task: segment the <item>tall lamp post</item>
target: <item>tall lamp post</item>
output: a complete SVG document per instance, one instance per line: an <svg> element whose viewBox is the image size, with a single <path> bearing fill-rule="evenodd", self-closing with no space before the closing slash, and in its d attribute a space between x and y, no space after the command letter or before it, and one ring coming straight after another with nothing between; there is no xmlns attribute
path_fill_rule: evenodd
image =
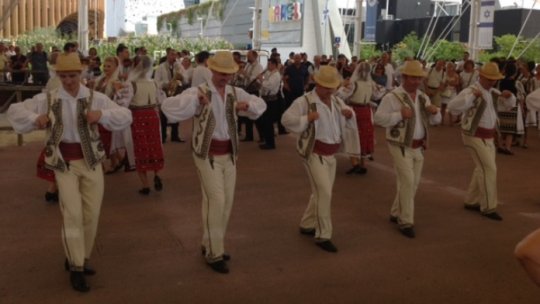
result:
<svg viewBox="0 0 540 304"><path fill-rule="evenodd" d="M199 36L202 38L204 35L203 20L205 19L202 17L198 17L197 20L200 21L200 29Z"/></svg>

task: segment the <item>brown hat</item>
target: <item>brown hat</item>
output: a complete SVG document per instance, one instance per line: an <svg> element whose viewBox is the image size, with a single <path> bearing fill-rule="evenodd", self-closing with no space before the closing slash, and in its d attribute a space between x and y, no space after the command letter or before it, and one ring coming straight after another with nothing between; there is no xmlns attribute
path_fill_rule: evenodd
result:
<svg viewBox="0 0 540 304"><path fill-rule="evenodd" d="M222 73L229 74L233 74L237 72L239 68L234 60L231 51L217 51L212 57L208 59L208 66L211 70Z"/></svg>
<svg viewBox="0 0 540 304"><path fill-rule="evenodd" d="M401 69L401 74L416 77L425 77L426 73L421 62L417 60L410 60L405 62Z"/></svg>
<svg viewBox="0 0 540 304"><path fill-rule="evenodd" d="M341 84L341 76L336 68L331 66L326 65L320 67L317 73L315 73L314 78L315 82L319 85L323 87L335 89Z"/></svg>
<svg viewBox="0 0 540 304"><path fill-rule="evenodd" d="M482 76L490 80L499 80L504 78L504 76L500 73L499 68L497 64L493 62L489 62L485 64L484 64L480 70L479 72L480 76Z"/></svg>
<svg viewBox="0 0 540 304"><path fill-rule="evenodd" d="M63 54L59 54L56 58L56 64L54 68L57 72L83 71L82 70L83 68L81 63L81 59L79 58L79 54L75 53L61 53Z"/></svg>

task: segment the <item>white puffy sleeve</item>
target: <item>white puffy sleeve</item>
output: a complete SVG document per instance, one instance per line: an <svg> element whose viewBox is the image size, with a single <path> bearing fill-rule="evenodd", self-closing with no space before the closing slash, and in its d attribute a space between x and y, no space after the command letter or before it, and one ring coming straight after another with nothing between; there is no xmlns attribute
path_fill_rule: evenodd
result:
<svg viewBox="0 0 540 304"><path fill-rule="evenodd" d="M98 92L94 92L92 107L93 110L101 110L102 114L99 123L103 125L107 129L113 131L119 131L124 129L130 126L132 122L132 117L131 112L128 108L120 106L111 100L105 95Z"/></svg>
<svg viewBox="0 0 540 304"><path fill-rule="evenodd" d="M194 87L189 89L188 89L178 95L166 98L161 105L161 109L171 123L173 123L181 121L186 120L192 117L199 111L200 107L198 96L198 87Z"/></svg>
<svg viewBox="0 0 540 304"><path fill-rule="evenodd" d="M27 133L37 129L35 122L38 116L42 115L47 113L47 101L45 93L40 93L31 98L19 103L11 104L7 112L7 118L14 130L18 133Z"/></svg>
<svg viewBox="0 0 540 304"><path fill-rule="evenodd" d="M282 116L281 123L289 130L294 133L301 133L306 130L309 124L308 119L308 104L303 96L296 99L292 104L285 112Z"/></svg>
<svg viewBox="0 0 540 304"><path fill-rule="evenodd" d="M263 99L255 95L249 94L240 88L233 88L236 92L237 102L247 102L249 106L248 107L247 111L239 111L238 114L240 116L244 116L254 120L262 115L266 109L266 104Z"/></svg>

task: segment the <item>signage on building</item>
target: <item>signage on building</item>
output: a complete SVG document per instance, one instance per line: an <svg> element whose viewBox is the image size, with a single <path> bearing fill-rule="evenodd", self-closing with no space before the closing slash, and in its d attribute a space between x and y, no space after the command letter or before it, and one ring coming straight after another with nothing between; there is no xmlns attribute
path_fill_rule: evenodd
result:
<svg viewBox="0 0 540 304"><path fill-rule="evenodd" d="M302 17L302 8L303 4L302 1L287 1L281 0L283 1L277 1L277 3L274 2L268 9L269 18L268 18L270 22L300 21Z"/></svg>
<svg viewBox="0 0 540 304"><path fill-rule="evenodd" d="M366 17L364 29L364 39L362 40L369 42L375 42L376 26L377 19L378 1L376 0L368 0L367 3L366 13Z"/></svg>
<svg viewBox="0 0 540 304"><path fill-rule="evenodd" d="M478 34L477 47L480 49L492 49L494 18L495 5L495 1L491 0L482 0L480 4L478 29Z"/></svg>

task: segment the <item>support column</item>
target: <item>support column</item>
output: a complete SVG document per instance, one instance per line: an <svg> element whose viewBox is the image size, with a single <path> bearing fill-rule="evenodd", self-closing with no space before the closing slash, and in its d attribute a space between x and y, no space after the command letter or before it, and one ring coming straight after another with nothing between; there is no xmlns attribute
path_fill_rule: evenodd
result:
<svg viewBox="0 0 540 304"><path fill-rule="evenodd" d="M39 27L43 27L41 20L41 1L34 1L33 9L34 13L35 23L34 23L36 28Z"/></svg>
<svg viewBox="0 0 540 304"><path fill-rule="evenodd" d="M56 26L57 25L62 21L63 17L61 14L61 3L56 2L54 9L54 13L56 22Z"/></svg>
<svg viewBox="0 0 540 304"><path fill-rule="evenodd" d="M27 3L26 7L27 23L27 29L28 31L32 31L35 29L34 26L34 18L33 3L31 2L35 2L33 0L29 0Z"/></svg>
<svg viewBox="0 0 540 304"><path fill-rule="evenodd" d="M4 8L4 0L0 0L0 16L3 16ZM3 25L0 29L0 36L4 38L6 37Z"/></svg>
<svg viewBox="0 0 540 304"><path fill-rule="evenodd" d="M79 0L78 15L78 30L79 50L86 56L88 52L88 0Z"/></svg>
<svg viewBox="0 0 540 304"><path fill-rule="evenodd" d="M255 0L255 5L253 13L253 24L252 45L252 49L255 50L260 50L261 48L261 12L262 14L261 0Z"/></svg>
<svg viewBox="0 0 540 304"><path fill-rule="evenodd" d="M47 27L49 26L48 15L49 4L49 0L43 0L43 4L41 8L41 19L42 27Z"/></svg>
<svg viewBox="0 0 540 304"><path fill-rule="evenodd" d="M478 31L478 24L479 0L471 0L470 12L469 33L469 39L468 44L469 52L471 59L476 60L478 59L477 39Z"/></svg>
<svg viewBox="0 0 540 304"><path fill-rule="evenodd" d="M61 17L62 19L66 17L67 15L67 1L65 0L59 0L61 7Z"/></svg>
<svg viewBox="0 0 540 304"><path fill-rule="evenodd" d="M362 22L363 24L363 0L356 0L356 6L355 27L355 32L354 30L355 36L354 34L353 56L356 55L360 60L361 45L361 41L363 29Z"/></svg>
<svg viewBox="0 0 540 304"><path fill-rule="evenodd" d="M27 31L26 24L26 0L19 0L18 6L16 10L12 13L17 14L18 14L19 24L19 34L23 34Z"/></svg>
<svg viewBox="0 0 540 304"><path fill-rule="evenodd" d="M54 13L54 4L55 0L49 0L48 15L48 26L52 26L54 27L58 24L55 22Z"/></svg>
<svg viewBox="0 0 540 304"><path fill-rule="evenodd" d="M19 22L18 14L17 9L18 11L18 5L16 5L12 11L10 17L11 15L11 36L15 36L19 35L19 26L18 22Z"/></svg>

